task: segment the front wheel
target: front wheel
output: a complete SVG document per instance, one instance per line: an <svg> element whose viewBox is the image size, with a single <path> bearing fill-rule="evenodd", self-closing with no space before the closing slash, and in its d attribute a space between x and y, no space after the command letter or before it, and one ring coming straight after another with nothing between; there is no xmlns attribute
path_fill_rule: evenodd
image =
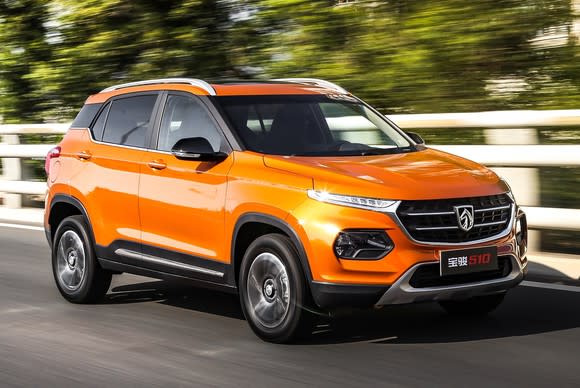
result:
<svg viewBox="0 0 580 388"><path fill-rule="evenodd" d="M452 315L461 316L482 316L487 314L496 309L501 304L505 297L506 292L498 294L486 295L473 297L465 300L451 301L443 301L439 302L440 306L447 312Z"/></svg>
<svg viewBox="0 0 580 388"><path fill-rule="evenodd" d="M245 317L255 334L266 341L280 343L289 342L310 328L311 314L308 310L308 294L307 285L299 263L298 252L289 238L279 234L269 234L257 238L248 248L243 259L239 276L239 285L241 305Z"/></svg>

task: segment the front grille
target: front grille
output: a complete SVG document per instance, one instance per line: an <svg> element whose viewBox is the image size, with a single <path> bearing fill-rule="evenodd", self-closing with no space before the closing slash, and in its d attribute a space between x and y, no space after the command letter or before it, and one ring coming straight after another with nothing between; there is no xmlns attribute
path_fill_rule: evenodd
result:
<svg viewBox="0 0 580 388"><path fill-rule="evenodd" d="M397 215L410 235L417 241L435 243L458 243L469 242L489 238L499 234L507 228L512 215L512 201L506 193L492 196L434 200L402 201L397 210ZM474 225L472 229L466 232L459 228L457 216L453 207L462 205L471 205L474 209Z"/></svg>
<svg viewBox="0 0 580 388"><path fill-rule="evenodd" d="M415 288L438 287L463 284L498 279L508 276L512 269L512 264L509 256L498 256L498 270L480 272L468 274L440 276L440 263L425 264L417 268L417 269L408 283Z"/></svg>

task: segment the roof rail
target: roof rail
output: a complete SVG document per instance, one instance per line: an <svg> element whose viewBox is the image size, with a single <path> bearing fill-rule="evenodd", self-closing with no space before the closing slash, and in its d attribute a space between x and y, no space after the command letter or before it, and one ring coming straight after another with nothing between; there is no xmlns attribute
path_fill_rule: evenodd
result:
<svg viewBox="0 0 580 388"><path fill-rule="evenodd" d="M335 90L342 93L348 93L348 91L340 86L331 82L325 80L313 78L280 78L278 79L274 79L274 81L280 81L296 83L311 85L322 87L330 89Z"/></svg>
<svg viewBox="0 0 580 388"><path fill-rule="evenodd" d="M164 79L156 79L133 82L112 86L102 90L101 93L137 86L151 85L162 84L187 84L198 87L204 90L209 93L209 95L215 96L216 92L212 86L208 83L204 81L199 79L183 78L166 78Z"/></svg>

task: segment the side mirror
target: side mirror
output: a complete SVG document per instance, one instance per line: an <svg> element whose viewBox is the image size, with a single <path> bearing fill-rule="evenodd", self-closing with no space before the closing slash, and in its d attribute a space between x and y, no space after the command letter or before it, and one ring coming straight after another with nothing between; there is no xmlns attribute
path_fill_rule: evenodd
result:
<svg viewBox="0 0 580 388"><path fill-rule="evenodd" d="M405 131L405 132L415 143L420 144L425 144L425 142L423 138L418 134L413 132L409 132Z"/></svg>
<svg viewBox="0 0 580 388"><path fill-rule="evenodd" d="M228 154L221 152L215 152L207 139L200 137L194 137L192 138L184 138L178 141L172 148L171 152L177 159L186 160L209 161L221 161L227 158Z"/></svg>

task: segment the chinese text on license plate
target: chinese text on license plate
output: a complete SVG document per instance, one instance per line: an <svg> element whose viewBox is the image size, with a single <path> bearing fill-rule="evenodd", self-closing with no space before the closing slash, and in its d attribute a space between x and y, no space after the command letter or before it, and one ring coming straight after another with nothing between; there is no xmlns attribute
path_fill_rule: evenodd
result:
<svg viewBox="0 0 580 388"><path fill-rule="evenodd" d="M457 250L441 251L441 276L464 274L486 271L492 271L498 269L497 251L497 247L493 246L488 247L476 248Z"/></svg>

